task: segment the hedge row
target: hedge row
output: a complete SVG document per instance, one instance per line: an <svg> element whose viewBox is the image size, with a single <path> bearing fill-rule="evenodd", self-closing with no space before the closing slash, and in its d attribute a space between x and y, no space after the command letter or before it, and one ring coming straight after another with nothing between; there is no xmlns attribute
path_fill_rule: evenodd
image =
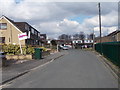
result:
<svg viewBox="0 0 120 90"><path fill-rule="evenodd" d="M20 48L19 45L15 45L9 44L11 45L3 45L2 47L2 51L6 53L7 54L18 55L22 52L20 52ZM23 47L22 48L23 54L33 54L34 52L34 47L30 46L25 46Z"/></svg>

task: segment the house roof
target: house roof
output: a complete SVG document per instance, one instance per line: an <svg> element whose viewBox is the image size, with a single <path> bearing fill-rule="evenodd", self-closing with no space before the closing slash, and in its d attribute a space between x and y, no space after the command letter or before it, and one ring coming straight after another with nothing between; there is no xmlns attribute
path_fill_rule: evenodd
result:
<svg viewBox="0 0 120 90"><path fill-rule="evenodd" d="M26 32L28 30L25 30L25 24L26 24L31 27L33 27L26 22L14 22L14 23L22 32Z"/></svg>
<svg viewBox="0 0 120 90"><path fill-rule="evenodd" d="M3 17L4 17L9 20L9 21L13 23L14 21L3 15Z"/></svg>
<svg viewBox="0 0 120 90"><path fill-rule="evenodd" d="M120 30L117 30L107 35L108 36L112 36L118 34L116 33L120 33Z"/></svg>
<svg viewBox="0 0 120 90"><path fill-rule="evenodd" d="M42 36L46 38L46 34L39 34Z"/></svg>
<svg viewBox="0 0 120 90"><path fill-rule="evenodd" d="M11 23L18 29L22 32L26 32L25 28L25 24L26 24L30 27L37 31L38 32L40 31L38 31L26 22L16 22L3 15L1 18L2 18L2 17L7 19L7 20L11 22L9 23Z"/></svg>
<svg viewBox="0 0 120 90"><path fill-rule="evenodd" d="M17 27L14 23L14 21L3 15L0 17L0 19L4 18L5 19L12 25L20 32L22 33L22 31L18 28L20 27Z"/></svg>

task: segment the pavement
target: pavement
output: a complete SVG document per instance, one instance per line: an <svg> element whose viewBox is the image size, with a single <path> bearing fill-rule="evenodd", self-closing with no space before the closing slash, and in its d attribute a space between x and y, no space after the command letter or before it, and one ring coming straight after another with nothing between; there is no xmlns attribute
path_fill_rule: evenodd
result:
<svg viewBox="0 0 120 90"><path fill-rule="evenodd" d="M102 55L101 56L98 52L94 51L92 52L95 53L100 59L101 57L101 60L104 64L105 62L106 67L112 68L111 69L111 71L116 78L119 79L120 79L120 68L114 64L109 60Z"/></svg>
<svg viewBox="0 0 120 90"><path fill-rule="evenodd" d="M48 64L41 67L38 67L30 72L22 76L17 78L10 82L5 84L3 87L4 88L110 88L113 90L114 90L114 88L118 89L118 81L111 72L110 69L111 68L106 67L103 62L102 62L100 57L97 56L97 55L90 51L78 50L79 49L75 49L71 50L66 50L66 54L67 52L69 53L59 58Z"/></svg>
<svg viewBox="0 0 120 90"><path fill-rule="evenodd" d="M37 67L38 67L47 63L47 62L51 62L49 61L54 60L64 55L66 53L62 52L56 52L58 53L53 53L47 56L42 59L38 60L23 60L26 62L21 62L13 64L7 67L2 68L2 84L4 84L12 80L14 80L14 79L19 77L29 72Z"/></svg>

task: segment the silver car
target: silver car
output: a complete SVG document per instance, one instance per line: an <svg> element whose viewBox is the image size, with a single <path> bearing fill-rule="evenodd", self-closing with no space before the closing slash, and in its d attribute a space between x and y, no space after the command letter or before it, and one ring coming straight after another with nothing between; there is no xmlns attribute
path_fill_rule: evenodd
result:
<svg viewBox="0 0 120 90"><path fill-rule="evenodd" d="M64 50L68 50L70 48L67 46L63 46L62 49Z"/></svg>

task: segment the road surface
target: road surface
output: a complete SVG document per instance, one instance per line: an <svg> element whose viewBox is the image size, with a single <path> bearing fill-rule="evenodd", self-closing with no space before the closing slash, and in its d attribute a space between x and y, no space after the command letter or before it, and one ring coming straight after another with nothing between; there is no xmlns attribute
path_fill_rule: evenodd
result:
<svg viewBox="0 0 120 90"><path fill-rule="evenodd" d="M72 49L74 50L68 50L64 52L68 53L68 54L59 58L48 64L43 66L44 67L39 67L32 71L16 79L9 84L4 87L11 88L118 88L118 81L113 75L110 71L110 69L106 67L105 66L97 56L93 53L89 51L80 50L76 50Z"/></svg>

